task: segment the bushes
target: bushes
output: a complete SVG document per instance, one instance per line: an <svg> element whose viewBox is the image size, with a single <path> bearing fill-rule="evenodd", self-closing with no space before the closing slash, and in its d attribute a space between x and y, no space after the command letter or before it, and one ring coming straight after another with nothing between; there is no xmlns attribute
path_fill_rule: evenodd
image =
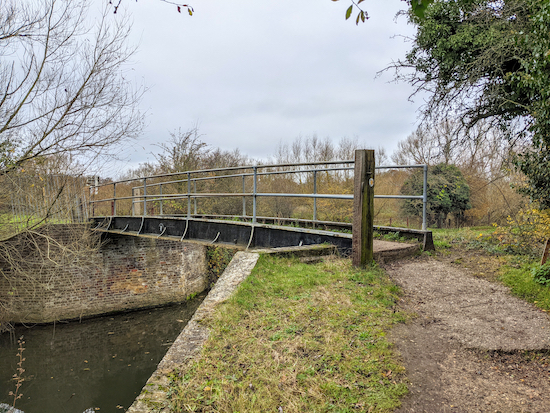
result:
<svg viewBox="0 0 550 413"><path fill-rule="evenodd" d="M539 254L545 242L550 236L550 209L542 210L535 207L522 209L516 214L515 219L509 216L507 220L507 225L503 226L496 226L495 224L496 229L493 235L507 251L520 254L534 255Z"/></svg>

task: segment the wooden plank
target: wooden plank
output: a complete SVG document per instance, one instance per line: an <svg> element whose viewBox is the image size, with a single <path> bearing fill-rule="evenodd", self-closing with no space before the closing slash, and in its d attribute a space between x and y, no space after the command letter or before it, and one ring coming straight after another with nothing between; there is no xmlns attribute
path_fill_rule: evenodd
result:
<svg viewBox="0 0 550 413"><path fill-rule="evenodd" d="M353 237L352 244L352 259L353 265L363 267L372 263L373 259L373 232L374 210L374 181L375 161L374 150L356 150L355 155L354 188L354 208L352 233Z"/></svg>

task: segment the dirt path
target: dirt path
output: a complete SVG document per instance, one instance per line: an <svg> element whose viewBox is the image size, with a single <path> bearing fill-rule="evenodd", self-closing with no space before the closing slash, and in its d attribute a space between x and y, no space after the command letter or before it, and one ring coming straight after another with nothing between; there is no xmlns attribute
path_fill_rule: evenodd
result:
<svg viewBox="0 0 550 413"><path fill-rule="evenodd" d="M392 330L392 338L402 355L409 379L410 394L403 400L403 405L397 412L531 412L550 412L550 319L547 314L527 303L510 295L506 287L479 277L473 272L446 259L421 257L385 266L389 274L405 293L400 305L418 316L413 320ZM484 271L495 271L489 267Z"/></svg>

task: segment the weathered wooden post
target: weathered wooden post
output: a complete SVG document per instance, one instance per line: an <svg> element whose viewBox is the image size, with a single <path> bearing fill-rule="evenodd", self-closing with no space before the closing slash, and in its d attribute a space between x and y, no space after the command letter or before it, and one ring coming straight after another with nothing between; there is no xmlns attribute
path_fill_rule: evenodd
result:
<svg viewBox="0 0 550 413"><path fill-rule="evenodd" d="M355 150L355 157L354 180L354 205L352 235L352 261L354 266L359 266L363 267L372 263L373 259L373 231L374 209L374 195L375 161L374 150Z"/></svg>
<svg viewBox="0 0 550 413"><path fill-rule="evenodd" d="M545 247L543 253L541 261L541 265L543 265L547 262L550 252L550 239L549 237L546 241Z"/></svg>

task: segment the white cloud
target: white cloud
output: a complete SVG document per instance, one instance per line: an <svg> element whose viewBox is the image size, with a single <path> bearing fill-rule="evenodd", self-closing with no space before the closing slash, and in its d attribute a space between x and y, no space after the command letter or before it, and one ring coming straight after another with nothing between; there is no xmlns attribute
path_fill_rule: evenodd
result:
<svg viewBox="0 0 550 413"><path fill-rule="evenodd" d="M353 21L344 21L345 1L315 0L244 1L230 2L218 0L194 1L195 15L178 14L174 7L156 0L142 0L135 2L127 0L125 6L133 17L133 41L140 43L133 68L134 76L150 87L141 104L149 112L148 125L130 158L133 165L147 159L147 153L155 149L152 144L168 139L168 132L178 128L187 129L199 123L203 138L208 144L230 150L236 148L253 157L265 158L273 154L279 142L290 142L299 135L317 134L322 137L329 136L336 143L342 136L357 137L371 147L383 146L391 152L413 129L419 102L413 104L407 100L412 90L408 84L387 83L392 78L388 73L376 79L376 73L395 60L403 57L409 46L400 38L391 38L396 34L411 35L412 29L403 17L395 22L394 15L407 4L399 0L389 0L363 3L372 18L357 27Z"/></svg>

